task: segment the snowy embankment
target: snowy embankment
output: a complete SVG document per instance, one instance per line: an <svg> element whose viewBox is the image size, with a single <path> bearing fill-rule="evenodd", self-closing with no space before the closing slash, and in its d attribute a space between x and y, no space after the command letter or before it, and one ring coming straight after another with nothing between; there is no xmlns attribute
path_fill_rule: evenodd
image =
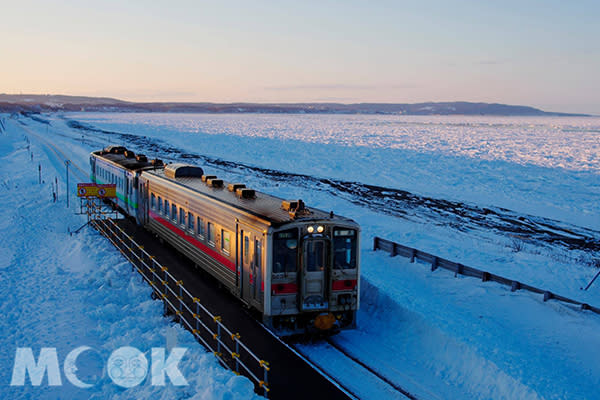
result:
<svg viewBox="0 0 600 400"><path fill-rule="evenodd" d="M355 219L362 225L362 303L358 330L341 333L334 340L375 369L422 398L524 399L595 399L600 378L596 360L600 359L600 317L553 302L543 303L542 297L467 278L456 278L447 271L430 272L428 267L371 250L372 237L377 235L466 264L503 275L599 306L600 292L598 283L586 292L580 290L597 271L587 263L592 254L528 242L517 245L501 232L484 232L388 217L325 191L296 186L291 182L278 182L227 168L214 171L215 165L205 168L228 180L242 181L257 189L289 198L301 197L308 203ZM153 156L153 143L189 152L280 170L380 184L431 195L475 202L481 206L502 206L598 229L600 210L597 200L599 163L593 138L598 119L470 119L464 123L454 119L350 116L232 116L85 114L69 114L65 119L52 115L49 135L86 162L87 152L110 143L123 144ZM308 357L367 399L382 391L357 378L355 367L326 345L302 347ZM66 124L70 120L83 121L97 128L129 134L80 130ZM41 124L27 120L32 129L47 130ZM404 142L419 144L419 149L407 149ZM488 150L472 155L472 147ZM398 140L398 129L407 131ZM499 140L510 133L508 142Z"/></svg>
<svg viewBox="0 0 600 400"><path fill-rule="evenodd" d="M73 196L70 209L65 208L63 169L55 170L63 163L31 136L30 150L35 154L32 162L26 137L27 133L17 121L4 118L5 131L0 134L0 157L3 166L0 178L0 254L0 315L0 348L0 399L110 398L115 399L149 398L158 399L223 399L255 397L251 382L220 367L214 357L203 349L187 331L163 316L162 302L151 299L151 290L107 241L88 227L71 236L68 232L79 228L86 220L76 215ZM166 386L152 386L149 375L140 386L128 389L116 385L107 374L105 367L111 353L123 346L132 346L142 351L149 361L152 348L166 348L167 354L174 347L187 348L186 352L178 366L189 386L174 386L167 377ZM47 375L40 386L32 386L28 376L24 386L10 386L17 347L30 347L36 360L42 347L56 348L61 369L61 386L49 386ZM80 346L88 346L92 348L78 358L76 375L81 381L94 384L91 388L83 389L72 384L61 368L68 353ZM59 180L59 201L54 204L51 185L57 176ZM38 163L42 168L42 184L38 184ZM39 134L46 131L38 127Z"/></svg>

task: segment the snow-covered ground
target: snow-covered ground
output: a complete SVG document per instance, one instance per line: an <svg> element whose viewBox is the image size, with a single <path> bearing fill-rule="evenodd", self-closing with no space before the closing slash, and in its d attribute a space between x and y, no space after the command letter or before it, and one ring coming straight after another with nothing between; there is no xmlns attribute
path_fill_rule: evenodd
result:
<svg viewBox="0 0 600 400"><path fill-rule="evenodd" d="M0 133L0 157L3 167L0 176L0 290L0 398L5 399L185 399L216 399L253 398L253 384L248 380L223 369L212 355L196 342L190 333L163 316L162 302L151 299L151 289L107 241L100 240L97 234L87 228L72 236L67 232L77 230L86 220L74 214L75 207L67 209L64 197L64 167L56 155L44 147L15 120L4 119L5 131ZM165 348L168 354L174 346L188 349L178 367L189 385L180 387L167 382L166 386L152 386L149 376L140 386L128 389L116 385L107 374L105 367L112 352L124 346L132 346L142 351L149 361L152 348ZM10 386L17 347L30 347L36 360L43 347L56 348L61 370L67 354L81 345L93 349L81 354L77 363L77 376L81 381L94 384L91 388L80 388L72 384L60 371L62 386L49 386L47 375L40 386L32 386L28 377L24 386ZM56 176L59 181L59 202L52 202L52 186ZM38 163L42 168L43 183L38 185ZM45 133L44 129L35 126L30 130Z"/></svg>
<svg viewBox="0 0 600 400"><path fill-rule="evenodd" d="M584 292L580 290L598 271L589 264L599 254L534 242L518 242L500 232L484 232L391 217L324 190L297 185L292 181L274 181L216 162L204 168L226 179L245 182L253 187L282 197L303 198L308 204L354 218L363 228L362 257L363 301L358 330L341 333L334 340L374 368L422 398L512 399L516 398L595 399L600 381L600 317L525 293L468 278L457 278L442 269L433 273L425 266L371 251L372 237L377 235L469 265L500 274L595 305L600 305L600 283ZM482 207L505 207L519 213L541 216L592 229L597 240L600 228L600 118L530 118L268 115L216 115L96 114L47 115L50 126L26 118L27 128L49 136L85 167L89 151L111 143L123 144L153 156L152 149L172 147L169 157L176 159L186 152L281 171L381 185L424 195L472 203ZM301 346L311 359L366 398L380 396L381 390L356 379L356 369L325 344ZM96 130L76 129L76 121ZM10 121L11 128L21 129L17 121Z"/></svg>

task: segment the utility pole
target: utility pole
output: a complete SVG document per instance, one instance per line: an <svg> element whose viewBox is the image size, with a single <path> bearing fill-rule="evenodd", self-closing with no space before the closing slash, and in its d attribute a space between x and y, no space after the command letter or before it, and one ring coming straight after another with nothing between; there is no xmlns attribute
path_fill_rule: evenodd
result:
<svg viewBox="0 0 600 400"><path fill-rule="evenodd" d="M66 168L66 192L67 208L69 208L69 170L70 160L66 160L65 162Z"/></svg>

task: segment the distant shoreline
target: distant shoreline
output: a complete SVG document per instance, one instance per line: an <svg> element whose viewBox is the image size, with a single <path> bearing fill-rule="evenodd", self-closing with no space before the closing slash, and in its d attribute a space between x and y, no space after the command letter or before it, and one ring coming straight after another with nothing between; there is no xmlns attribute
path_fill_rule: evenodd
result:
<svg viewBox="0 0 600 400"><path fill-rule="evenodd" d="M351 104L329 103L204 103L170 102L130 102L109 98L54 95L14 95L0 94L0 112L8 113L65 112L123 112L146 113L191 113L214 114L330 114L353 115L433 115L444 116L453 115L476 116L531 116L574 117L594 117L590 114L550 112L527 106L492 103L455 102L399 103L361 103Z"/></svg>

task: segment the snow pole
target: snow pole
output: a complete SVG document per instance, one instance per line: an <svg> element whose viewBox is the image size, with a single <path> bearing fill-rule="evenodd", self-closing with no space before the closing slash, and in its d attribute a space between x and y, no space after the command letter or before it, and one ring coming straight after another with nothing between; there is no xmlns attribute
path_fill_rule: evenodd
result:
<svg viewBox="0 0 600 400"><path fill-rule="evenodd" d="M66 194L67 208L69 208L69 170L70 160L66 160L65 162L66 168Z"/></svg>
<svg viewBox="0 0 600 400"><path fill-rule="evenodd" d="M598 277L599 275L600 277L600 271L598 271L598 272L585 288L584 291L587 291L588 289Z"/></svg>

